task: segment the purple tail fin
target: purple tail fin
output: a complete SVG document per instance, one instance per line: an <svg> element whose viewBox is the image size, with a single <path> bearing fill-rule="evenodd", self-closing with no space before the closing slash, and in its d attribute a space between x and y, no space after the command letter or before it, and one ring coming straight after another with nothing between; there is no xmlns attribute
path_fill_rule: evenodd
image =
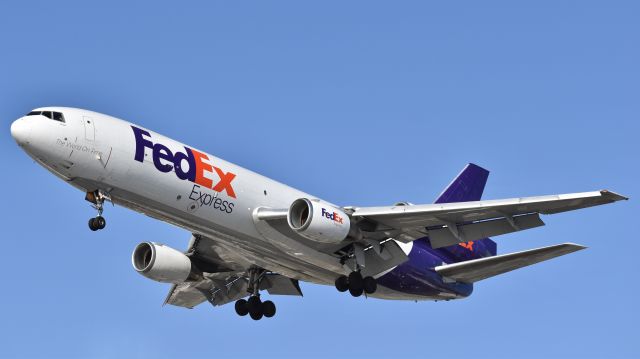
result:
<svg viewBox="0 0 640 359"><path fill-rule="evenodd" d="M446 188L435 201L435 203L446 203L457 202L478 201L480 200L489 175L489 171L470 162ZM452 262L456 262L496 255L497 251L497 246L495 242L488 238L483 239L448 247L437 249L441 254Z"/></svg>
<svg viewBox="0 0 640 359"><path fill-rule="evenodd" d="M476 201L480 200L489 175L489 171L470 162L448 186L440 195L436 200L435 203L444 203L459 202Z"/></svg>

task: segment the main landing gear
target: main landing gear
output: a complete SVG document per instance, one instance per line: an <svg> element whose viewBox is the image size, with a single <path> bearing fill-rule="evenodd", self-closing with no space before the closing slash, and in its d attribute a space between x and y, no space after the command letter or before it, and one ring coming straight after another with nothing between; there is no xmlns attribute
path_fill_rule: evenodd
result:
<svg viewBox="0 0 640 359"><path fill-rule="evenodd" d="M368 294L372 294L376 292L377 288L377 282L372 276L362 276L361 269L365 267L365 248L363 245L355 243L348 250L347 254L341 259L341 263L354 270L348 276L342 275L337 278L334 283L337 290L341 292L349 291L353 297L360 297L363 293Z"/></svg>
<svg viewBox="0 0 640 359"><path fill-rule="evenodd" d="M248 289L250 296L248 300L242 299L235 302L235 310L238 315L243 316L249 315L254 320L259 320L265 317L270 318L274 316L276 312L276 307L274 303L269 300L262 302L260 298L259 288L261 280L264 278L265 270L257 268L253 268L248 271L249 280Z"/></svg>
<svg viewBox="0 0 640 359"><path fill-rule="evenodd" d="M97 210L98 215L94 218L90 218L88 222L89 228L93 231L104 229L106 226L106 221L102 214L103 213L104 201L109 199L109 197L99 190L92 192L87 192L85 199L88 201L93 203L93 207Z"/></svg>
<svg viewBox="0 0 640 359"><path fill-rule="evenodd" d="M347 276L342 275L335 280L335 286L337 290L341 292L345 292L348 290L353 297L359 297L364 293L369 294L373 294L377 289L377 282L373 277L369 276L363 277L360 271L353 271Z"/></svg>
<svg viewBox="0 0 640 359"><path fill-rule="evenodd" d="M246 316L248 313L253 320L260 320L263 316L269 318L273 317L276 312L276 308L274 303L269 300L262 302L259 295L251 295L248 300L242 299L236 301L235 306L236 313L241 316Z"/></svg>

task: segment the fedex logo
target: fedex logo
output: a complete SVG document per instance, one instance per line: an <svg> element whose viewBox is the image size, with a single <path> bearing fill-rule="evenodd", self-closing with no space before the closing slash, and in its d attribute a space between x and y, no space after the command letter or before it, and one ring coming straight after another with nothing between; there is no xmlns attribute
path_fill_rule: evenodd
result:
<svg viewBox="0 0 640 359"><path fill-rule="evenodd" d="M320 214L324 217L340 224L343 224L343 219L338 213L334 212L329 212L324 208L322 208L322 213Z"/></svg>
<svg viewBox="0 0 640 359"><path fill-rule="evenodd" d="M169 148L159 143L153 143L149 140L151 136L149 132L131 125L133 131L136 143L136 149L134 158L136 161L143 162L145 148L152 150L152 157L154 165L158 170L165 173L174 170L177 177L183 180L188 180L204 187L209 188L217 192L221 192L225 191L229 197L237 198L231 183L236 175L230 172L225 172L219 168L211 165L207 155L185 146L185 153L180 152L172 153ZM220 180L214 185L213 180L205 176L205 173L212 173L215 172ZM187 170L183 167L185 163L188 165Z"/></svg>

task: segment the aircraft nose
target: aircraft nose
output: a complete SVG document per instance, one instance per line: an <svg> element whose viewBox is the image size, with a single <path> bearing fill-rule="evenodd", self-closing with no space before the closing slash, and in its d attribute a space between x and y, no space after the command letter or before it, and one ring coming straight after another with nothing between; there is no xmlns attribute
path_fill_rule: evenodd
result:
<svg viewBox="0 0 640 359"><path fill-rule="evenodd" d="M11 125L11 134L14 139L18 144L22 145L29 142L30 126L24 118L19 119L14 121Z"/></svg>

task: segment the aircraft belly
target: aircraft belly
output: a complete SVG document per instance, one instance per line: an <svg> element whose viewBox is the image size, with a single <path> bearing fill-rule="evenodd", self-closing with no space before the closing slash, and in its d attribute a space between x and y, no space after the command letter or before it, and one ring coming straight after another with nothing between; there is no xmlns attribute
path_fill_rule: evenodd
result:
<svg viewBox="0 0 640 359"><path fill-rule="evenodd" d="M330 284L335 280L336 274L319 265L312 265L307 262L284 253L257 234L255 236L226 228L222 228L214 223L155 201L150 200L134 193L116 188L113 188L111 192L112 199L115 203L152 217L172 224L194 233L200 234L215 241L226 249L227 253L235 254L237 262L246 264L245 269L251 265L256 265L292 278L322 284Z"/></svg>

